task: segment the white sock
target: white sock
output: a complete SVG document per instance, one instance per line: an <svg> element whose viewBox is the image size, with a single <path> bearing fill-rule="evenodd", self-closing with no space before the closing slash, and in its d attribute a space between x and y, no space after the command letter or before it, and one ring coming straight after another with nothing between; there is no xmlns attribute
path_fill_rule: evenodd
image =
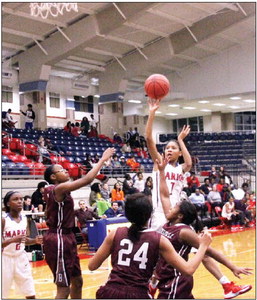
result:
<svg viewBox="0 0 257 300"><path fill-rule="evenodd" d="M223 275L219 280L220 284L222 285L228 283L230 283L230 281L227 277Z"/></svg>

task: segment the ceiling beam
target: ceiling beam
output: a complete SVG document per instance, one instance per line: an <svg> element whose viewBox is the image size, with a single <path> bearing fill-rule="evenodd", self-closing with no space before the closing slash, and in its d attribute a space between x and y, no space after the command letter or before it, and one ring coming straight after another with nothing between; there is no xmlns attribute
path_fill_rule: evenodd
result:
<svg viewBox="0 0 257 300"><path fill-rule="evenodd" d="M213 53L217 54L219 51L220 50L207 46L200 43L196 43L195 46L197 48L199 48L207 51Z"/></svg>
<svg viewBox="0 0 257 300"><path fill-rule="evenodd" d="M2 32L11 34L27 38L34 39L41 41L45 40L44 39L42 36L30 33L24 32L25 31L20 31L5 27L2 27Z"/></svg>
<svg viewBox="0 0 257 300"><path fill-rule="evenodd" d="M231 36L227 35L223 33L220 33L217 35L224 39L234 43L236 44L240 44L241 42L241 41Z"/></svg>
<svg viewBox="0 0 257 300"><path fill-rule="evenodd" d="M81 62L83 62L96 65L100 66L104 66L106 65L105 62L103 62L95 60L88 59L76 56L70 56L66 59L78 61Z"/></svg>
<svg viewBox="0 0 257 300"><path fill-rule="evenodd" d="M45 19L38 17L31 16L30 14L19 11L16 11L10 8L4 7L3 5L2 10L2 12L7 14L19 16L25 18L36 21L44 23L51 25L56 26L56 25L62 27L67 27L66 23L60 22L56 20L46 19Z"/></svg>
<svg viewBox="0 0 257 300"><path fill-rule="evenodd" d="M124 44L130 45L135 47L144 48L144 44L140 43L125 39L110 35L107 35L97 34L97 36L101 37L107 40L113 41Z"/></svg>
<svg viewBox="0 0 257 300"><path fill-rule="evenodd" d="M115 56L119 58L122 58L122 56L123 55L112 52L98 49L89 47L84 48L85 51L94 53L102 55L110 56L114 57Z"/></svg>
<svg viewBox="0 0 257 300"><path fill-rule="evenodd" d="M169 34L161 31L150 28L146 26L139 25L135 23L131 22L127 22L123 25L137 29L141 31L147 32L153 34L157 36L165 37L169 36Z"/></svg>
<svg viewBox="0 0 257 300"><path fill-rule="evenodd" d="M178 57L185 60L199 63L199 59L197 59L193 57L182 54L176 54L173 56Z"/></svg>
<svg viewBox="0 0 257 300"><path fill-rule="evenodd" d="M191 22L186 19L185 19L171 15L170 13L165 13L156 9L151 8L147 10L149 12L155 15L168 19L168 20L176 22L184 25L191 26L192 26L193 22Z"/></svg>
<svg viewBox="0 0 257 300"><path fill-rule="evenodd" d="M72 70L65 68L61 67L57 67L55 66L51 68L51 71L59 71L69 73L76 75L80 75L81 73L80 71Z"/></svg>
<svg viewBox="0 0 257 300"><path fill-rule="evenodd" d="M17 50L21 50L25 51L27 49L23 46L19 45L10 43L2 42L2 47L4 47L9 48Z"/></svg>
<svg viewBox="0 0 257 300"><path fill-rule="evenodd" d="M60 62L60 63L65 64L72 66L76 66L84 68L96 70L102 72L106 71L105 70L105 68L90 64L86 63L79 62L75 61L67 60L69 59L65 59L61 61Z"/></svg>
<svg viewBox="0 0 257 300"><path fill-rule="evenodd" d="M222 7L223 8L227 8L233 11L239 11L239 8L233 4L227 3L216 2L216 4Z"/></svg>
<svg viewBox="0 0 257 300"><path fill-rule="evenodd" d="M203 5L206 3L201 2L203 3L186 3L187 5L192 7L195 8L196 8L204 12L209 14L210 15L217 13L215 12L217 11L213 11L209 9L208 9Z"/></svg>
<svg viewBox="0 0 257 300"><path fill-rule="evenodd" d="M180 71L183 69L176 67L175 67L165 64L160 64L159 66L162 68L164 68L171 71Z"/></svg>

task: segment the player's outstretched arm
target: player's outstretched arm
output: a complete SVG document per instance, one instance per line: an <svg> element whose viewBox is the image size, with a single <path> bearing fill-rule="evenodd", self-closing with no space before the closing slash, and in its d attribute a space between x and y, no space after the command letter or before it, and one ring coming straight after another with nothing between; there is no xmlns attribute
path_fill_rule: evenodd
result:
<svg viewBox="0 0 257 300"><path fill-rule="evenodd" d="M104 241L95 254L94 257L89 260L88 267L90 271L92 271L98 269L109 255L111 254L111 249L113 242L114 237L116 232L116 230L113 230L107 235Z"/></svg>
<svg viewBox="0 0 257 300"><path fill-rule="evenodd" d="M185 172L190 171L191 167L192 167L192 161L191 156L186 147L184 141L185 137L190 133L190 126L188 125L184 125L179 135L178 136L178 142L180 146L182 154L184 159L183 170Z"/></svg>

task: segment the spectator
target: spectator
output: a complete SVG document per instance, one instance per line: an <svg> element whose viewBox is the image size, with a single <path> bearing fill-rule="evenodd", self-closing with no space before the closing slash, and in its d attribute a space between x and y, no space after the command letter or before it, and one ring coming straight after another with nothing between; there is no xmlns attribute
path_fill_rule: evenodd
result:
<svg viewBox="0 0 257 300"><path fill-rule="evenodd" d="M209 178L205 178L204 180L204 184L199 187L201 188L199 188L201 193L204 195L204 196L206 200L209 193L212 189L210 186L210 183Z"/></svg>
<svg viewBox="0 0 257 300"><path fill-rule="evenodd" d="M136 149L137 155L138 156L142 158L148 158L149 157L147 153L147 151L143 150L142 147L140 147Z"/></svg>
<svg viewBox="0 0 257 300"><path fill-rule="evenodd" d="M86 172L89 172L93 167L93 162L91 156L88 154L87 153L86 160L83 161L83 165L86 169Z"/></svg>
<svg viewBox="0 0 257 300"><path fill-rule="evenodd" d="M122 139L118 133L114 132L113 140L115 143L122 144Z"/></svg>
<svg viewBox="0 0 257 300"><path fill-rule="evenodd" d="M96 129L92 126L90 126L90 130L88 134L88 137L98 137L98 133Z"/></svg>
<svg viewBox="0 0 257 300"><path fill-rule="evenodd" d="M120 184L117 181L114 185L114 186L111 192L111 198L112 202L115 201L119 204L120 207L121 205L123 209L125 205L124 202L125 198L124 197L124 193L122 189L121 188Z"/></svg>
<svg viewBox="0 0 257 300"><path fill-rule="evenodd" d="M196 188L194 192L189 196L189 200L193 203L196 208L196 209L198 213L200 211L202 218L203 216L207 210L207 206L205 204L205 199L203 195L202 193L201 195L199 188Z"/></svg>
<svg viewBox="0 0 257 300"><path fill-rule="evenodd" d="M152 194L153 185L153 181L151 176L150 176L148 177L147 178L145 183L145 187L143 193L146 195L151 196Z"/></svg>
<svg viewBox="0 0 257 300"><path fill-rule="evenodd" d="M109 202L110 200L110 192L109 187L107 183L106 183L102 184L102 185L100 189L102 198Z"/></svg>
<svg viewBox="0 0 257 300"><path fill-rule="evenodd" d="M44 199L44 193L45 187L47 184L47 182L43 181L41 182L39 182L37 186L37 190L32 194L32 201L31 201L33 206L40 212L44 211L46 207L46 203Z"/></svg>
<svg viewBox="0 0 257 300"><path fill-rule="evenodd" d="M88 132L90 128L90 124L87 117L83 117L83 118L80 125L81 129L81 133L82 135L87 137L88 136Z"/></svg>
<svg viewBox="0 0 257 300"><path fill-rule="evenodd" d="M72 130L71 123L69 120L63 130L67 132L67 133L71 133L71 128Z"/></svg>
<svg viewBox="0 0 257 300"><path fill-rule="evenodd" d="M143 173L141 172L137 172L136 176L137 178L134 183L134 187L139 191L137 192L143 192L145 188L145 182L143 178Z"/></svg>
<svg viewBox="0 0 257 300"><path fill-rule="evenodd" d="M91 208L87 207L85 202L84 200L80 200L79 203L79 209L75 210L75 215L77 218L80 224L81 230L82 233L87 234L88 232L86 221L96 219L100 219L96 212L94 212Z"/></svg>
<svg viewBox="0 0 257 300"><path fill-rule="evenodd" d="M46 164L51 164L50 156L48 150L47 151L47 146L45 144L45 140L43 136L40 136L38 140L38 149L39 155L38 162Z"/></svg>
<svg viewBox="0 0 257 300"><path fill-rule="evenodd" d="M121 173L124 174L128 172L129 171L129 167L127 166L126 161L124 156L121 156L119 160L120 162L121 169Z"/></svg>
<svg viewBox="0 0 257 300"><path fill-rule="evenodd" d="M98 123L96 122L94 118L94 114L91 114L90 117L91 117L91 121L89 122L90 126L90 131L89 136L92 137L98 137L97 126Z"/></svg>
<svg viewBox="0 0 257 300"><path fill-rule="evenodd" d="M98 163L100 158L99 157L96 153L92 159L93 165L93 167L95 163L96 165Z"/></svg>
<svg viewBox="0 0 257 300"><path fill-rule="evenodd" d="M121 151L124 153L131 153L131 151L132 151L129 143L128 142L122 146Z"/></svg>
<svg viewBox="0 0 257 300"><path fill-rule="evenodd" d="M196 188L199 188L200 186L200 182L198 178L197 176L196 178L195 172L191 172L191 176L189 177L187 177L187 179L188 187L191 193L194 193Z"/></svg>
<svg viewBox="0 0 257 300"><path fill-rule="evenodd" d="M101 194L100 187L100 183L93 183L91 186L91 191L89 197L89 202L90 206L94 208L95 211L97 207L97 201L102 199Z"/></svg>
<svg viewBox="0 0 257 300"><path fill-rule="evenodd" d="M35 119L35 113L32 108L32 104L28 104L27 107L27 111L25 112L24 113L21 109L20 111L22 114L26 116L25 123L25 129L32 129L33 127L33 123Z"/></svg>
<svg viewBox="0 0 257 300"><path fill-rule="evenodd" d="M241 212L242 212L241 217L241 225L245 224L247 228L248 226L249 228L249 224L252 220L251 210L247 210L247 199L245 197L241 200L234 200L235 204L235 207L236 211Z"/></svg>
<svg viewBox="0 0 257 300"><path fill-rule="evenodd" d="M140 167L140 164L137 162L136 161L135 157L133 154L132 157L128 159L126 163L131 169L131 171L136 172L138 172Z"/></svg>
<svg viewBox="0 0 257 300"><path fill-rule="evenodd" d="M212 191L210 191L207 197L208 202L206 204L208 208L208 213L211 215L213 211L216 206L222 207L222 202L220 193L217 190L216 185L213 185L213 187Z"/></svg>
<svg viewBox="0 0 257 300"><path fill-rule="evenodd" d="M241 200L243 199L245 195L245 191L241 188L237 188L237 185L234 185L234 189L232 191L233 197L234 195L235 200Z"/></svg>
<svg viewBox="0 0 257 300"><path fill-rule="evenodd" d="M125 140L126 144L132 145L131 144L132 137L133 135L133 131L131 127L130 127L128 131L126 132L125 136Z"/></svg>
<svg viewBox="0 0 257 300"><path fill-rule="evenodd" d="M112 172L112 168L111 159L110 159L106 161L105 161L104 165L103 165L101 173L104 174L111 174Z"/></svg>
<svg viewBox="0 0 257 300"><path fill-rule="evenodd" d="M111 207L107 209L104 213L104 217L105 216L108 218L119 217L124 215L123 211L119 210L118 202L116 201L115 201L111 203Z"/></svg>
<svg viewBox="0 0 257 300"><path fill-rule="evenodd" d="M134 187L133 186L133 182L131 177L130 174L126 173L124 176L125 178L123 182L123 191L125 195L132 194L136 193L137 192L139 191Z"/></svg>
<svg viewBox="0 0 257 300"><path fill-rule="evenodd" d="M25 211L31 211L35 208L34 207L31 203L31 197L29 195L25 195L27 196L24 196L23 209Z"/></svg>
<svg viewBox="0 0 257 300"><path fill-rule="evenodd" d="M219 175L217 171L216 172L216 167L214 166L212 166L211 169L209 177L211 179L209 180L214 179L214 183L215 182L217 183L219 180Z"/></svg>
<svg viewBox="0 0 257 300"><path fill-rule="evenodd" d="M229 201L230 197L232 196L234 198L232 193L231 191L231 187L229 185L225 184L224 184L222 189L220 193L222 202L223 204ZM218 186L217 184L216 187Z"/></svg>
<svg viewBox="0 0 257 300"><path fill-rule="evenodd" d="M76 137L80 137L79 136L81 132L80 130L80 126L79 122L76 122L75 125L71 130L71 134Z"/></svg>
<svg viewBox="0 0 257 300"><path fill-rule="evenodd" d="M237 225L237 223L241 222L241 226L242 224L243 226L242 219L240 212L236 211L235 208L234 198L232 197L230 197L228 202L225 203L222 209L222 211L221 216L229 221L231 221L233 228L230 229L234 229L235 225Z"/></svg>
<svg viewBox="0 0 257 300"><path fill-rule="evenodd" d="M225 167L221 166L219 172L219 176L220 178L224 178L224 182L230 185L233 183L232 180L231 176L229 175L225 169Z"/></svg>
<svg viewBox="0 0 257 300"><path fill-rule="evenodd" d="M118 156L115 154L112 159L111 164L112 170L112 174L121 174L121 168L122 170L121 165L119 159L118 161Z"/></svg>
<svg viewBox="0 0 257 300"><path fill-rule="evenodd" d="M221 177L219 180L218 184L216 185L218 193L219 192L221 192L225 183L224 178Z"/></svg>
<svg viewBox="0 0 257 300"><path fill-rule="evenodd" d="M5 116L2 116L3 126L5 128L15 128L15 123L16 125L17 121L14 121L11 115L11 111L13 110L9 109L8 110L5 114Z"/></svg>
<svg viewBox="0 0 257 300"><path fill-rule="evenodd" d="M253 193L251 193L249 199L246 204L247 204L247 208L246 209L251 212L252 219L252 223L249 225L254 225L256 221L256 203L255 194Z"/></svg>

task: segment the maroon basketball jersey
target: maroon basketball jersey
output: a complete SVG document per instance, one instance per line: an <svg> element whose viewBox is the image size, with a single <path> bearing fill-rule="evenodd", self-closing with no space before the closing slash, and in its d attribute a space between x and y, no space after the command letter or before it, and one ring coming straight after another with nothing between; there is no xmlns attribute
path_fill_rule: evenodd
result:
<svg viewBox="0 0 257 300"><path fill-rule="evenodd" d="M191 247L191 246L185 244L185 242L181 241L179 237L180 231L185 228L188 229L192 230L193 229L189 226L181 223L179 224L173 225L169 225L169 223L166 223L163 227L161 231L162 235L169 239L178 254L182 257L187 261L188 259L188 254L190 253ZM156 272L158 277L162 280L168 278L166 279L171 279L172 277L176 277L179 272L171 266L167 264L163 257L160 257L160 258L156 267Z"/></svg>
<svg viewBox="0 0 257 300"><path fill-rule="evenodd" d="M117 228L111 251L112 252L111 259L113 268L109 277L108 284L114 283L118 284L148 289L148 282L152 275L158 259L159 247L161 234L149 229L142 231L140 235L140 239L134 243L131 242L128 237L128 227Z"/></svg>
<svg viewBox="0 0 257 300"><path fill-rule="evenodd" d="M69 229L73 228L75 224L74 202L69 192L65 193L64 200L61 202L57 202L55 198L54 190L56 186L55 185L51 185L47 187L46 186L44 193L44 198L47 204L47 224L50 229L52 228L57 229Z"/></svg>

